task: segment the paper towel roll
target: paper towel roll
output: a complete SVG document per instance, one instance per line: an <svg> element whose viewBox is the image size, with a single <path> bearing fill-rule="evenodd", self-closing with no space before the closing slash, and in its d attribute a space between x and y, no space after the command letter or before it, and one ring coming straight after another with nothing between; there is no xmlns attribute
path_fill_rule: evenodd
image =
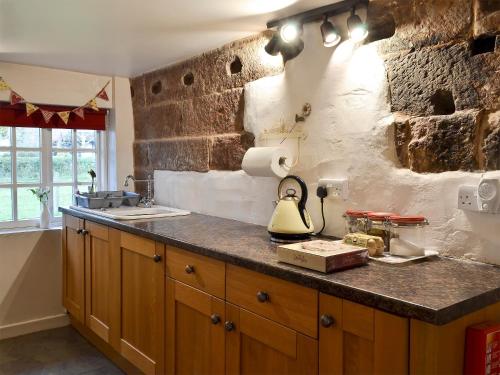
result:
<svg viewBox="0 0 500 375"><path fill-rule="evenodd" d="M281 178L285 177L290 171L290 166L293 162L292 155L286 148L280 147L254 147L249 149L248 149L244 156L242 163L242 169L248 174L254 176L272 177L277 176ZM282 162L286 159L286 163Z"/></svg>

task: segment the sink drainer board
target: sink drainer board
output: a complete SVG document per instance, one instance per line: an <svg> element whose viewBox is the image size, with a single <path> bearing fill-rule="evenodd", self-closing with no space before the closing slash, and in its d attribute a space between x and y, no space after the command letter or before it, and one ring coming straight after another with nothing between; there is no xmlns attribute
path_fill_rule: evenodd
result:
<svg viewBox="0 0 500 375"><path fill-rule="evenodd" d="M102 191L94 193L83 193L75 194L75 201L77 206L91 209L110 208L117 208L123 205L128 206L137 206L141 198L140 194L124 191Z"/></svg>
<svg viewBox="0 0 500 375"><path fill-rule="evenodd" d="M78 206L70 206L70 208L95 215L117 220L128 220L147 219L178 216L189 215L189 211L174 208L154 205L152 208L136 207L130 207L124 206L116 208L100 209L91 209Z"/></svg>

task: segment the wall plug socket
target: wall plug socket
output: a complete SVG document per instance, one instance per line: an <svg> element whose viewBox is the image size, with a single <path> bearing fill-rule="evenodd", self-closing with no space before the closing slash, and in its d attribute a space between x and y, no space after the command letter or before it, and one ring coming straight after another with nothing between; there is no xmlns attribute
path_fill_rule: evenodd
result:
<svg viewBox="0 0 500 375"><path fill-rule="evenodd" d="M328 192L328 196L336 196L341 198L345 201L348 197L348 180L344 178L342 179L330 179L324 178L319 180L318 186L322 186L326 188Z"/></svg>
<svg viewBox="0 0 500 375"><path fill-rule="evenodd" d="M458 209L472 211L476 211L476 212L480 211L478 204L478 190L477 186L471 185L459 185L458 200Z"/></svg>

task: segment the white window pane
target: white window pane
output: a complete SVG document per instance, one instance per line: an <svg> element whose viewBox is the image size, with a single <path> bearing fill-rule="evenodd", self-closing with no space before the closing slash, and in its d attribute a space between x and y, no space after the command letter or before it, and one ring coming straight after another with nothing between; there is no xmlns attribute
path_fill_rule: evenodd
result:
<svg viewBox="0 0 500 375"><path fill-rule="evenodd" d="M38 188L38 186L31 187L18 187L17 192L17 197L18 205L17 203L18 220L36 219L40 217L41 205L38 199L29 189Z"/></svg>
<svg viewBox="0 0 500 375"><path fill-rule="evenodd" d="M9 184L11 183L12 175L12 163L11 152L7 151L8 152L0 152L0 184ZM1 206L1 202L0 200L0 204Z"/></svg>
<svg viewBox="0 0 500 375"><path fill-rule="evenodd" d="M40 175L41 171L40 166L40 152L32 151L21 151L16 153L16 159L17 183L40 183Z"/></svg>
<svg viewBox="0 0 500 375"><path fill-rule="evenodd" d="M62 216L58 209L60 207L67 207L72 205L73 199L73 195L72 186L53 186L53 216L58 217Z"/></svg>
<svg viewBox="0 0 500 375"><path fill-rule="evenodd" d="M9 127L0 127L0 147L10 147L11 145L11 128Z"/></svg>
<svg viewBox="0 0 500 375"><path fill-rule="evenodd" d="M12 192L10 188L0 188L0 221L11 221L13 220L12 211Z"/></svg>
<svg viewBox="0 0 500 375"><path fill-rule="evenodd" d="M90 182L92 179L88 172L92 169L97 173L96 168L96 154L87 152L77 152L77 182Z"/></svg>
<svg viewBox="0 0 500 375"><path fill-rule="evenodd" d="M53 176L53 182L73 182L73 154L70 152L52 152Z"/></svg>
<svg viewBox="0 0 500 375"><path fill-rule="evenodd" d="M73 142L72 138L73 130L69 129L52 129L52 147L55 148L72 148L72 144Z"/></svg>
<svg viewBox="0 0 500 375"><path fill-rule="evenodd" d="M77 130L77 148L84 149L95 149L96 145L96 131L94 130Z"/></svg>
<svg viewBox="0 0 500 375"><path fill-rule="evenodd" d="M89 190L90 185L91 187L90 183L87 185L79 185L77 186L77 190L81 193L87 193Z"/></svg>
<svg viewBox="0 0 500 375"><path fill-rule="evenodd" d="M36 128L21 128L17 127L16 130L16 147L23 147L36 148L40 147L40 129Z"/></svg>

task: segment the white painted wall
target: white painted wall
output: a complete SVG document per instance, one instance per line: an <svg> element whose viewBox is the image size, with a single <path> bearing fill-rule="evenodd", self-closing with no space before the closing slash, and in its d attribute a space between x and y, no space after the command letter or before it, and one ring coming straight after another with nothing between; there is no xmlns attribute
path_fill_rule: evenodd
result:
<svg viewBox="0 0 500 375"><path fill-rule="evenodd" d="M62 278L61 239L61 230L53 230L36 230L25 232L4 233L0 234L0 339L19 335L35 331L62 326L69 323L62 304Z"/></svg>
<svg viewBox="0 0 500 375"><path fill-rule="evenodd" d="M109 189L123 189L122 185L125 177L129 174L133 173L133 154L134 128L132 103L129 79L121 77L113 77L114 94L113 101L113 107L110 113L108 132L108 173Z"/></svg>
<svg viewBox="0 0 500 375"><path fill-rule="evenodd" d="M318 25L305 26L304 39L306 48L297 58L287 63L285 74L248 83L245 88L245 128L258 136L264 129L276 126L283 119L289 124L305 102L312 103L312 113L304 125L308 138L302 142L300 162L293 171L305 179L310 189L308 207L318 228L321 222L319 200L314 196L317 180L324 177L349 177L350 196L346 202L333 198L326 200L326 233L339 236L344 234L343 212L348 208L398 212L402 214L422 214L429 218L431 224L427 231L428 245L436 248L443 254L500 264L500 216L466 212L456 209L458 185L466 183L478 184L480 173L449 172L437 174L419 174L397 167L391 125L392 115L389 109L384 65L377 53L377 42L357 48L346 41L335 49L327 49L322 46ZM219 204L202 206L201 212L266 225L269 217L269 198L273 196L278 180L259 184L260 179L244 176L242 172L211 172L207 174L164 172L156 171L156 196L159 203L198 211L194 202L216 200ZM219 181L231 181L229 189Z"/></svg>
<svg viewBox="0 0 500 375"><path fill-rule="evenodd" d="M30 102L37 104L62 105L73 106L77 107L83 105L101 90L106 83L113 78L109 76L95 75L55 69L33 66L0 62L0 76L20 95ZM100 108L111 108L112 101L108 102L97 98L97 103ZM10 93L9 91L0 91L0 101L8 101ZM113 88L111 82L107 89L108 97L113 98Z"/></svg>
<svg viewBox="0 0 500 375"><path fill-rule="evenodd" d="M36 231L7 234L0 232L0 339L9 336L13 336L68 323L63 309L61 295L62 271L60 255L60 229L49 231ZM98 100L98 105L102 108L109 108L107 143L108 160L107 179L109 188L116 188L120 186L124 176L133 170L133 160L132 145L134 133L129 78L100 76L80 73L0 62L0 75L16 90L28 100L37 103L76 106L82 105L91 98L111 79L107 92L110 98L109 102ZM8 91L0 91L0 100L9 100Z"/></svg>

